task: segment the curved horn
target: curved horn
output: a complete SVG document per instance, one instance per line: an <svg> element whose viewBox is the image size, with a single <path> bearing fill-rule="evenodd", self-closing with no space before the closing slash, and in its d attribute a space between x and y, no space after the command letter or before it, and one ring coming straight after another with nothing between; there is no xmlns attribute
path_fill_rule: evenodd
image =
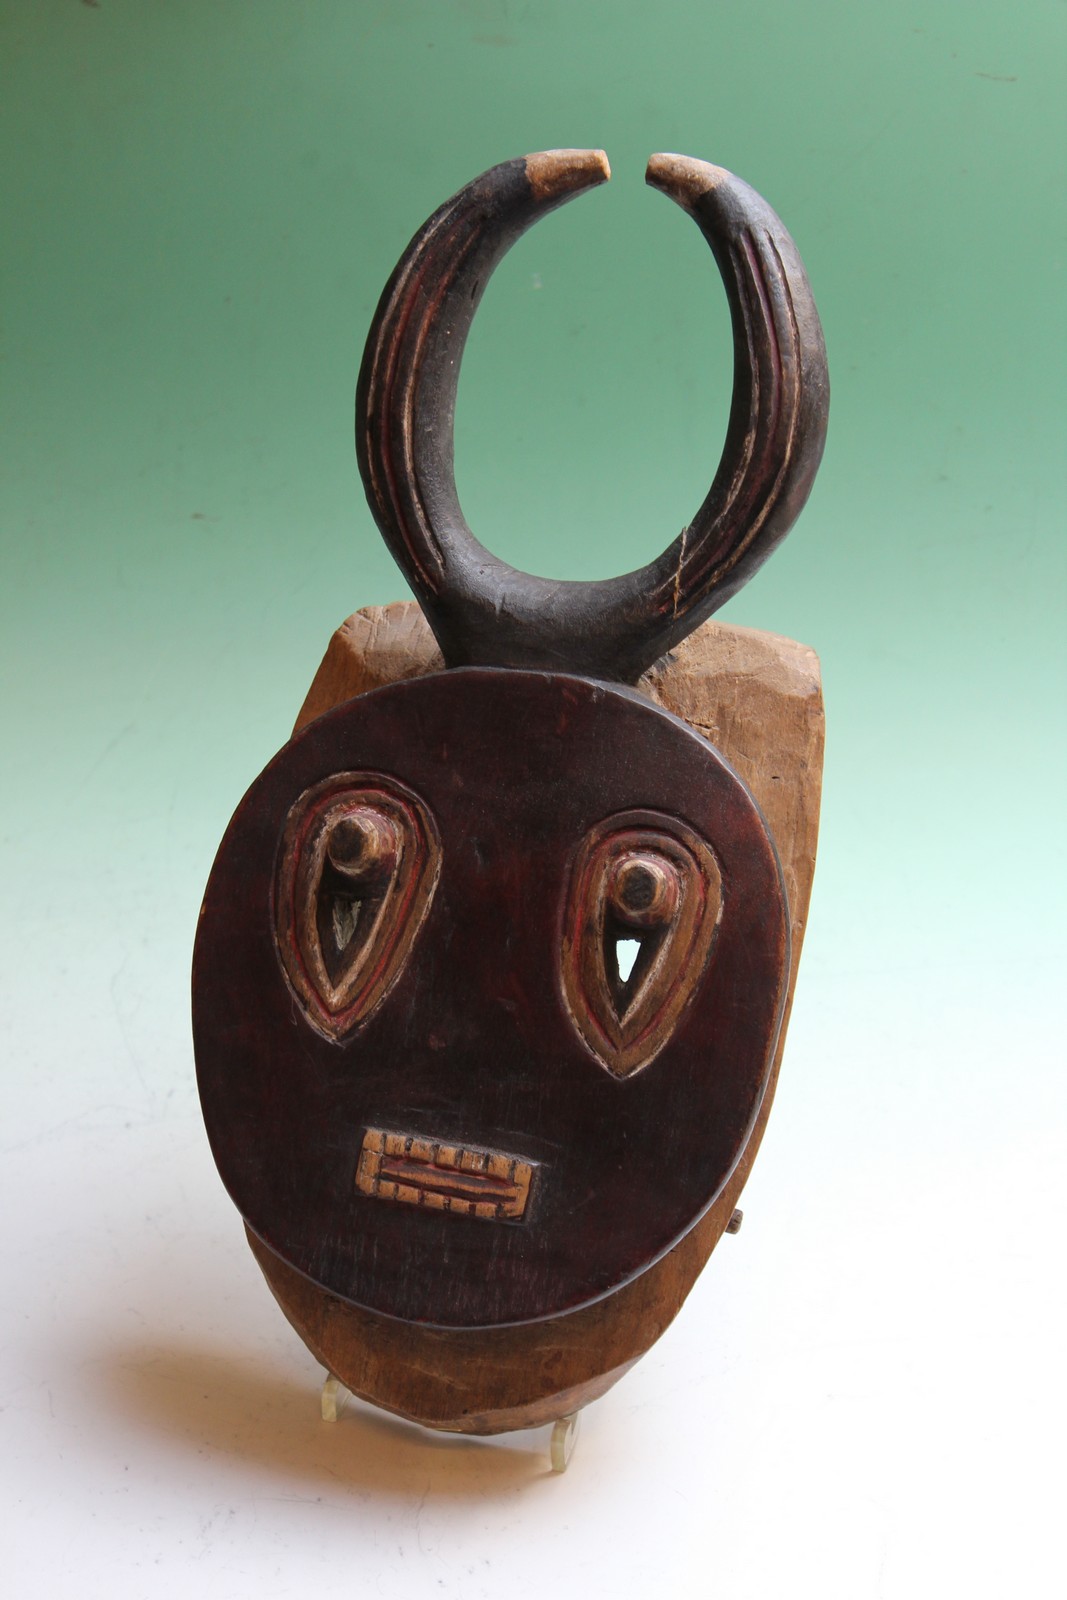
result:
<svg viewBox="0 0 1067 1600"><path fill-rule="evenodd" d="M663 555L647 567L601 583L557 582L520 573L480 545L463 520L453 478L453 421L460 360L474 313L492 268L537 217L611 175L603 151L552 151L493 167L447 202L416 235L385 289L370 331L357 390L356 442L359 465L371 508L383 536L419 599L449 666L474 663L571 671L631 682L738 590L785 536L807 498L821 456L826 426L828 383L822 331L798 253L777 216L751 188L724 170L679 155L652 156L646 178L693 215L714 252L730 302L735 352L734 391L726 443L711 490L691 523Z"/></svg>

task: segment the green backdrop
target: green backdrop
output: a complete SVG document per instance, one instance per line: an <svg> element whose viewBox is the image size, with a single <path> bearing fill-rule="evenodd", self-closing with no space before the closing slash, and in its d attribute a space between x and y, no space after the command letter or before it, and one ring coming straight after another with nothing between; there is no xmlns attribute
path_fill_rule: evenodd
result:
<svg viewBox="0 0 1067 1600"><path fill-rule="evenodd" d="M350 609L404 592L363 504L351 447L352 392L364 333L384 279L413 229L447 195L495 160L551 145L605 145L614 182L542 223L503 263L476 323L460 389L457 472L471 526L499 553L540 573L587 577L627 569L666 544L700 501L718 457L731 377L725 305L710 257L691 222L642 185L650 151L676 148L737 170L772 200L801 247L826 327L834 392L829 447L811 504L789 542L725 615L811 641L823 655L831 721L824 870L856 932L899 943L901 914L926 951L989 951L988 852L1024 784L1044 796L1061 676L1064 343L1062 265L1065 120L1057 85L1064 7L1055 3L747 4L243 3L45 0L5 7L6 433L4 624L14 733L39 779L98 763L89 806L116 854L133 813L149 827L205 806L214 827L283 735L330 630ZM999 881L1001 915L1016 913L1049 844L1041 827L1025 827L1012 841L1013 872ZM21 844L49 811L10 788Z"/></svg>
<svg viewBox="0 0 1067 1600"><path fill-rule="evenodd" d="M80 905L133 897L113 937L169 952L176 984L214 842L243 788L284 737L331 629L353 608L405 592L364 506L351 448L352 393L363 337L380 288L410 233L443 198L495 160L553 145L605 145L615 179L542 223L502 264L476 323L461 383L456 464L469 521L486 543L518 564L551 575L601 576L642 562L674 535L701 499L719 455L731 380L726 307L710 256L691 223L642 183L649 152L673 148L732 167L770 198L799 242L827 330L833 392L829 446L812 500L790 540L724 615L810 641L823 655L830 721L824 836L811 962L919 974L1005 971L1025 988L1062 927L1048 875L1055 846L1047 810L1062 790L1063 367L1064 106L1056 90L1065 10L1059 3L737 4L278 3L40 2L5 6L6 438L4 634L14 779L5 786L19 945L45 960L73 880L50 846L77 788Z"/></svg>
<svg viewBox="0 0 1067 1600"><path fill-rule="evenodd" d="M83 1371L55 1332L106 1299L120 1345L130 1303L145 1307L161 1349L196 1330L255 1274L203 1148L187 1025L188 963L199 900L217 841L243 790L285 738L332 629L354 608L405 593L363 503L352 447L353 392L364 336L381 287L409 236L444 198L495 161L550 146L605 146L615 178L538 225L497 271L474 329L460 387L456 468L469 522L491 549L545 575L603 576L645 561L672 539L703 497L722 448L732 366L724 295L697 229L641 181L649 152L673 149L733 168L769 199L799 243L827 332L833 393L828 451L809 505L788 541L723 615L810 642L823 657L829 724L823 836L809 936L772 1134L757 1172L773 1221L731 1268L783 1244L754 1299L709 1288L719 1322L679 1319L677 1339L730 1352L727 1306L755 1306L751 1407L785 1373L760 1455L722 1372L703 1391L731 1448L746 1505L775 1461L801 1547L840 1504L825 1595L1011 1592L1055 1535L1054 1473L1016 1471L1052 1438L1035 1339L1061 1365L1047 1262L1063 1250L1051 1193L1062 1165L1063 775L1065 6L1054 0L735 0L599 4L544 0L8 0L2 6L4 449L2 628L5 688L3 1102L22 1142L5 1211L28 1263L14 1331L50 1381ZM50 1488L72 1446L70 1400L26 1427L42 1462L41 1520L21 1522L31 1563L80 1563L88 1528L71 1498ZM826 1408L783 1455L778 1427L824 1378L829 1397L843 1370L871 1409ZM253 1300L220 1341L239 1363L255 1329L291 1348L272 1308ZM131 1460L117 1442L113 1472L89 1457L78 1482L106 1498ZM705 1511L668 1499L702 1563ZM742 1519L717 1558L741 1572L754 1548ZM189 1395L228 1393L225 1382L190 1361ZM827 1502L806 1461L814 1438L838 1499ZM117 1499L93 1526L127 1538ZM670 1450L640 1469L653 1492ZM781 1331L778 1365L757 1357ZM284 1450L303 1434L301 1397Z"/></svg>

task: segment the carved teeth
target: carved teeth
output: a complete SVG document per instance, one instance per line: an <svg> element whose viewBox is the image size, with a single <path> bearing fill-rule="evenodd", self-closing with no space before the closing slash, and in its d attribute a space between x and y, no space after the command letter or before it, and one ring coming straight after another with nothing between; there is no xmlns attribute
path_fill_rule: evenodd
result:
<svg viewBox="0 0 1067 1600"><path fill-rule="evenodd" d="M363 1139L356 1175L356 1190L368 1196L489 1220L520 1220L524 1215L536 1164L502 1152L437 1142L418 1136L368 1127Z"/></svg>

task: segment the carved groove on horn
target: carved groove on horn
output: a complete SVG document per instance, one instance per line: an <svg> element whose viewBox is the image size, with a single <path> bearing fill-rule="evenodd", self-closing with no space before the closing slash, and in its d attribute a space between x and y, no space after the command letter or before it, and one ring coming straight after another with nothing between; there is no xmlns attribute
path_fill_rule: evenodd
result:
<svg viewBox="0 0 1067 1600"><path fill-rule="evenodd" d="M733 396L725 446L709 493L688 527L659 558L638 571L597 583L556 582L523 574L494 556L469 531L458 502L453 471L453 421L460 362L471 321L492 270L510 246L538 217L611 175L600 151L553 151L502 164L476 179L438 210L412 240L384 292L370 332L357 391L356 451L369 502L384 538L420 601L449 665L476 664L548 668L631 682L746 583L786 534L808 497L825 439L829 393L822 331L799 255L776 214L752 189L726 171L686 157L654 155L646 179L691 214L713 250L731 310L735 354Z"/></svg>

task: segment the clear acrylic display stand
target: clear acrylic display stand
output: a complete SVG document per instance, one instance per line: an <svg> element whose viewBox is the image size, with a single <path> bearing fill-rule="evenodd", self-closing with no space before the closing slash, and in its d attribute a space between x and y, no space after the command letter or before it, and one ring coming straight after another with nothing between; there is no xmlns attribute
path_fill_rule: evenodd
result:
<svg viewBox="0 0 1067 1600"><path fill-rule="evenodd" d="M550 1440L549 1451L552 1472L558 1474L565 1471L572 1457L577 1440L581 1413L576 1411L556 1421L553 1426ZM332 1374L327 1374L321 1392L321 1416L323 1421L333 1423L338 1422L351 1393L341 1380Z"/></svg>
<svg viewBox="0 0 1067 1600"><path fill-rule="evenodd" d="M553 1425L549 1447L552 1472L559 1474L566 1470L575 1449L580 1423L580 1409L557 1420ZM321 1416L323 1421L333 1423L338 1421L352 1392L334 1374L327 1374L321 1390ZM743 1212L735 1208L724 1230L728 1235L736 1235L742 1226Z"/></svg>

